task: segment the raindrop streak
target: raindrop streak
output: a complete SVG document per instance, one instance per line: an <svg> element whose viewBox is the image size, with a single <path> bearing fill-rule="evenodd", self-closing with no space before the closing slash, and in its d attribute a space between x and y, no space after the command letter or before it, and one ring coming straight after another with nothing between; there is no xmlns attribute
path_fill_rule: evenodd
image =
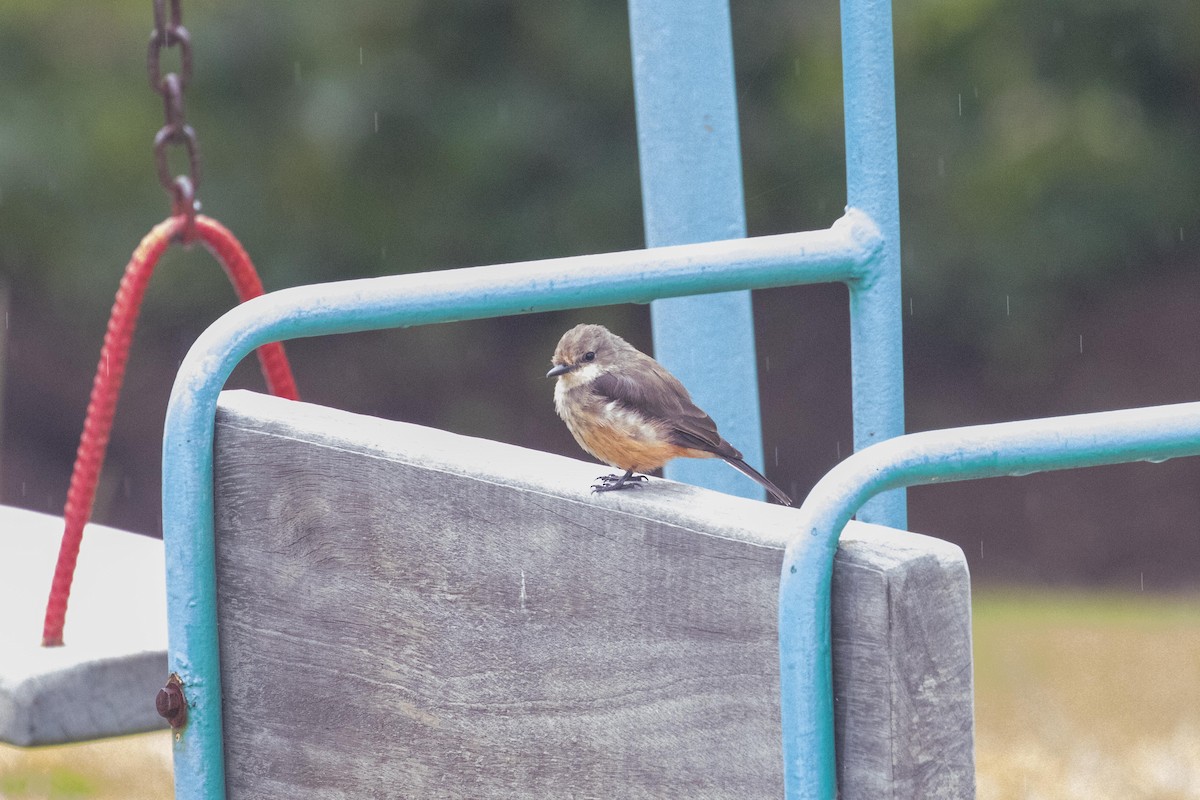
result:
<svg viewBox="0 0 1200 800"><path fill-rule="evenodd" d="M1140 572L1140 577L1141 591L1144 592L1144 572Z"/></svg>
<svg viewBox="0 0 1200 800"><path fill-rule="evenodd" d="M1184 241L1184 231L1183 227L1179 227L1179 241Z"/></svg>
<svg viewBox="0 0 1200 800"><path fill-rule="evenodd" d="M1010 296L1006 294L1006 316L1011 316Z"/></svg>
<svg viewBox="0 0 1200 800"><path fill-rule="evenodd" d="M520 606L522 611L526 611L526 602L527 598L526 589L526 582L524 570L521 570L520 575L520 587L519 598Z"/></svg>
<svg viewBox="0 0 1200 800"><path fill-rule="evenodd" d="M983 556L983 551L984 545L982 540L980 540L980 557L982 560Z"/></svg>
<svg viewBox="0 0 1200 800"><path fill-rule="evenodd" d="M770 364L770 359L769 355L765 357L765 372L769 372L771 367Z"/></svg>
<svg viewBox="0 0 1200 800"><path fill-rule="evenodd" d="M379 113L377 110L374 114L374 132L377 133L379 132Z"/></svg>
<svg viewBox="0 0 1200 800"><path fill-rule="evenodd" d="M1079 351L1081 355L1083 352L1083 337L1081 333L1079 336Z"/></svg>
<svg viewBox="0 0 1200 800"><path fill-rule="evenodd" d="M779 465L779 450L778 446L774 446L774 452L775 466L778 467Z"/></svg>
<svg viewBox="0 0 1200 800"><path fill-rule="evenodd" d="M958 114L961 118L962 114L962 93L958 93Z"/></svg>
<svg viewBox="0 0 1200 800"><path fill-rule="evenodd" d="M910 317L914 316L913 315L913 299L910 295Z"/></svg>
<svg viewBox="0 0 1200 800"><path fill-rule="evenodd" d="M364 62L364 52L363 47L360 46L359 51L359 61L361 67Z"/></svg>

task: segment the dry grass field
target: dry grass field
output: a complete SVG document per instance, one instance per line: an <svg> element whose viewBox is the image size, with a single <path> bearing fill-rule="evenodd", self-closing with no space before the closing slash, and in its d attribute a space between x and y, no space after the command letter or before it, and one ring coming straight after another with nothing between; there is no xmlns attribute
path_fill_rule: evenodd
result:
<svg viewBox="0 0 1200 800"><path fill-rule="evenodd" d="M1200 598L985 590L977 594L975 605L977 759L979 800L1200 800ZM169 733L137 736L82 745L24 750L0 746L0 800L163 800L171 797Z"/></svg>
<svg viewBox="0 0 1200 800"><path fill-rule="evenodd" d="M978 797L988 800L1200 800L1200 596L1166 597L1137 594L1102 595L1006 592L979 594L974 613Z"/></svg>
<svg viewBox="0 0 1200 800"><path fill-rule="evenodd" d="M0 745L0 800L169 800L173 795L170 732L124 737L86 744L37 748L25 750Z"/></svg>

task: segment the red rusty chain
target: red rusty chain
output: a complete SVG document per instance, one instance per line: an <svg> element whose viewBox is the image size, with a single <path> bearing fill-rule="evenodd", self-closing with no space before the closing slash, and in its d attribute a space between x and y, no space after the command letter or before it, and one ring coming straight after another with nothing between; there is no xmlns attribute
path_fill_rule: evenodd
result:
<svg viewBox="0 0 1200 800"><path fill-rule="evenodd" d="M200 158L197 138L194 129L186 123L185 92L191 80L193 63L190 35L182 23L181 0L170 0L168 13L167 0L154 0L154 28L150 35L147 58L147 71L151 88L163 98L164 124L154 138L154 155L159 182L172 198L173 214L184 214L188 222L181 234L182 241L189 242L195 237L194 220L199 208ZM168 162L168 148L173 145L184 147L188 162L188 173L172 178ZM161 62L162 52L168 48L179 48L180 71L163 74Z"/></svg>

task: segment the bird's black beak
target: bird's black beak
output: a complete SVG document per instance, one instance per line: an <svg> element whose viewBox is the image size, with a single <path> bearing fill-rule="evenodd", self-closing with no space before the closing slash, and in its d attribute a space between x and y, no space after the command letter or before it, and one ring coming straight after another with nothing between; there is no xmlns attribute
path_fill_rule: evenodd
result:
<svg viewBox="0 0 1200 800"><path fill-rule="evenodd" d="M567 364L559 364L552 367L546 374L546 378L555 377L564 374L570 371L572 367Z"/></svg>

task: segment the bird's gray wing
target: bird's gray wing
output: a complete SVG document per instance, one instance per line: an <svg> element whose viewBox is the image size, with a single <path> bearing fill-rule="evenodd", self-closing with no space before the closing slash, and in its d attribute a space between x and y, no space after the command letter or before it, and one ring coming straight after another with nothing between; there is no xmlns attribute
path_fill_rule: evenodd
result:
<svg viewBox="0 0 1200 800"><path fill-rule="evenodd" d="M592 383L592 390L603 399L616 402L623 407L637 412L662 426L678 445L713 453L720 456L742 457L738 451L722 439L713 420L692 401L685 387L652 358L644 357L633 369L607 372L597 377Z"/></svg>

